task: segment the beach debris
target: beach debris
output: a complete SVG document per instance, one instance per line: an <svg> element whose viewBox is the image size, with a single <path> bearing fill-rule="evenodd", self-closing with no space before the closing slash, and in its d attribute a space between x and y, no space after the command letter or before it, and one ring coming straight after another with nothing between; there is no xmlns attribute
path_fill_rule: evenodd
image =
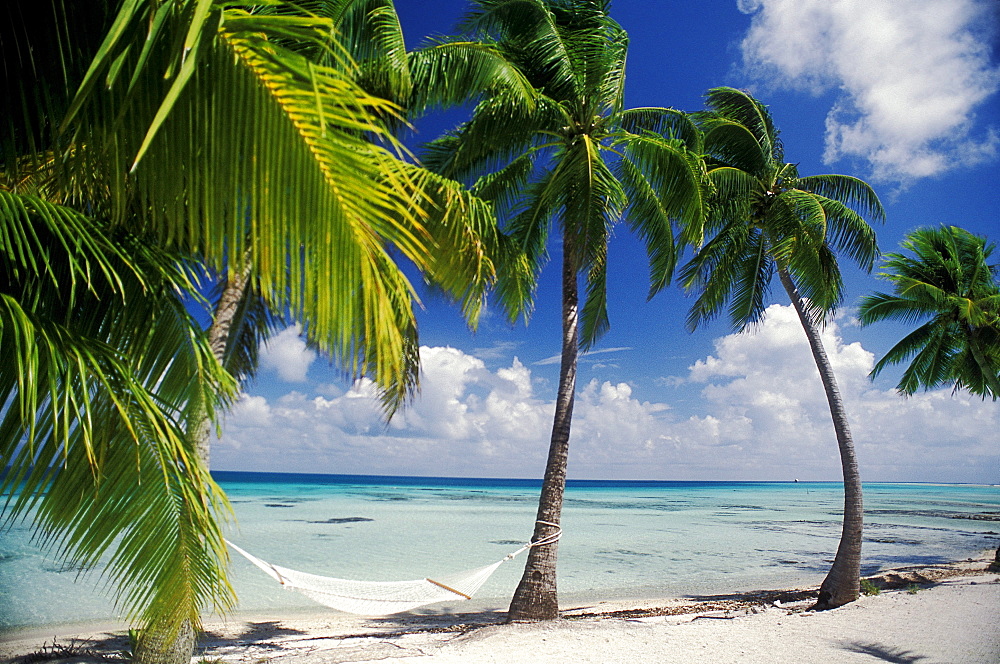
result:
<svg viewBox="0 0 1000 664"><path fill-rule="evenodd" d="M691 623L695 620L702 619L730 620L735 618L735 616L731 614L731 612L727 610L722 615L718 615L713 613L709 613L697 615L693 618L692 617Z"/></svg>
<svg viewBox="0 0 1000 664"><path fill-rule="evenodd" d="M119 649L108 650L98 649L92 641L71 639L69 644L58 643L54 637L52 643L44 643L40 649L34 652L11 661L17 664L32 664L44 662L62 661L117 662L128 662Z"/></svg>

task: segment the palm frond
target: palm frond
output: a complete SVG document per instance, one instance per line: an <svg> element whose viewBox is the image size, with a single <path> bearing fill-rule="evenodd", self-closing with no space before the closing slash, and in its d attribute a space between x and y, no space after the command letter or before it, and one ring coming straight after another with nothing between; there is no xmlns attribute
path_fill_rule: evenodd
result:
<svg viewBox="0 0 1000 664"><path fill-rule="evenodd" d="M694 153L699 154L703 152L703 135L689 114L675 109L667 108L646 107L627 109L616 116L617 124L625 131L635 134L652 133L668 139L678 139Z"/></svg>
<svg viewBox="0 0 1000 664"><path fill-rule="evenodd" d="M885 220L885 211L877 195L870 185L859 179L851 176L834 174L800 177L797 181L797 187L806 191L815 193L838 202L856 212L865 218L880 222Z"/></svg>
<svg viewBox="0 0 1000 664"><path fill-rule="evenodd" d="M540 98L534 112L528 113L522 108L511 105L505 95L499 98L484 100L476 108L472 119L454 131L425 145L420 157L422 163L432 171L470 185L481 176L503 167L526 152L552 141L553 137L545 133L562 119L562 110L550 100Z"/></svg>
<svg viewBox="0 0 1000 664"><path fill-rule="evenodd" d="M584 89L583 72L574 70L573 64L574 58L572 46L568 44L566 32L560 25L549 4L538 0L489 0L476 2L473 9L462 21L460 28L474 36L490 38L508 45L506 49L507 55L527 76L533 86L546 96L556 100L577 99Z"/></svg>
<svg viewBox="0 0 1000 664"><path fill-rule="evenodd" d="M732 319L733 330L740 330L753 319L754 301L762 302L773 270L773 262L761 253L766 247L765 239L759 231L742 223L733 223L725 226L701 248L680 271L681 285L688 291L697 293L696 299L688 315L686 324L690 331L718 316L732 297L737 283L751 284L753 292L747 294L742 306L732 310L738 312L738 317ZM754 283L750 275L766 278L764 283Z"/></svg>
<svg viewBox="0 0 1000 664"><path fill-rule="evenodd" d="M626 32L618 25L605 15L604 40L596 44L599 59L595 57L593 61L602 63L590 75L594 80L587 85L588 89L596 87L598 91L598 99L607 100L607 111L613 115L622 112L624 108L625 73L628 45L628 37Z"/></svg>
<svg viewBox="0 0 1000 664"><path fill-rule="evenodd" d="M737 122L725 118L704 126L704 149L709 159L721 165L737 168L759 178L765 178L773 167L773 161L758 142L757 138L744 126Z"/></svg>
<svg viewBox="0 0 1000 664"><path fill-rule="evenodd" d="M725 166L714 166L707 171L707 177L712 186L712 194L709 200L708 230L713 229L716 223L721 223L725 220L746 219L751 217L753 201L759 193L761 182L751 174L741 169Z"/></svg>
<svg viewBox="0 0 1000 664"><path fill-rule="evenodd" d="M937 312L934 307L909 298L903 298L890 294L876 292L861 299L858 315L863 325L886 320L890 320L908 324L912 324L925 320Z"/></svg>
<svg viewBox="0 0 1000 664"><path fill-rule="evenodd" d="M614 147L621 152L618 168L620 178L626 188L629 202L626 214L629 224L644 240L650 259L651 277L650 297L669 283L676 264L677 252L673 235L674 221L678 228L679 243L698 246L702 243L706 205L702 163L681 141L648 135L633 136L617 141Z"/></svg>
<svg viewBox="0 0 1000 664"><path fill-rule="evenodd" d="M870 272L880 254L875 231L857 212L838 201L820 196L818 199L824 210L827 222L827 238L831 245L838 250L844 252L864 270Z"/></svg>
<svg viewBox="0 0 1000 664"><path fill-rule="evenodd" d="M554 183L559 187L562 207L562 233L575 236L574 245L579 252L577 263L583 269L587 269L592 260L596 260L607 241L613 225L620 219L627 200L621 186L603 159L600 146L588 136L583 136L562 155L554 172Z"/></svg>
<svg viewBox="0 0 1000 664"><path fill-rule="evenodd" d="M827 235L827 218L823 206L817 196L797 190L788 190L779 195L772 209L771 220L768 231L771 236L771 251L778 265L787 269L800 293L807 301L815 320L821 321L841 302L843 295L843 281L835 255L829 245Z"/></svg>
<svg viewBox="0 0 1000 664"><path fill-rule="evenodd" d="M408 56L399 19L392 0L316 0L299 4L295 11L300 14L303 9L317 16L329 18L335 28L338 41L357 63L358 69L357 82L368 92L403 105L415 89L408 64ZM328 65L337 65L336 61L321 57L311 59ZM325 55L324 49L316 49L320 57Z"/></svg>
<svg viewBox="0 0 1000 664"><path fill-rule="evenodd" d="M262 295L305 324L311 339L351 376L370 370L380 381L389 404L398 404L412 392L417 373L410 361L415 357L414 290L386 252L391 245L422 266L438 266L435 275L452 280L444 287L459 294L468 311L478 311L478 297L457 287L459 276L447 271L470 267L470 284L491 273L480 260L446 262L435 255L438 241L430 235L432 199L441 199L441 184L400 161L400 148L383 120L401 113L396 105L364 92L355 80L359 71L344 48L329 38L335 32L331 20L319 16L257 15L228 5L189 57L200 63L169 103L171 112L156 131L145 131L177 83L139 75L133 88L84 98L74 121L91 130L85 137L97 156L132 155L144 139L148 146L130 179L145 202L146 224L168 242L205 256L216 271L239 270L244 256L252 263ZM330 66L315 63L285 45L304 42L326 50ZM171 62L170 40L165 37L149 61ZM88 162L85 166L113 174L121 171L122 163ZM123 109L120 123L106 125L106 105ZM467 202L450 207L449 230L462 210L478 209ZM170 179L158 176L184 163L186 173ZM128 24L132 30L143 15L138 8ZM109 47L104 66L120 54ZM421 192L418 181L435 190ZM138 62L124 67L140 72ZM113 199L129 200L119 192ZM375 287L370 279L385 280Z"/></svg>
<svg viewBox="0 0 1000 664"><path fill-rule="evenodd" d="M763 233L751 233L746 239L750 240L739 256L733 267L731 293L727 313L735 331L741 331L750 326L754 326L762 320L766 306L772 277L777 267L769 251L768 244Z"/></svg>
<svg viewBox="0 0 1000 664"><path fill-rule="evenodd" d="M500 97L508 109L519 108L522 113L531 113L535 105L535 90L519 69L511 64L493 44L455 40L433 44L410 53L407 65L413 80L412 92L406 100L407 108L417 112L434 107L444 107L474 103L486 96L493 98L493 104L500 108Z"/></svg>
<svg viewBox="0 0 1000 664"><path fill-rule="evenodd" d="M586 291L584 303L580 313L580 346L584 351L590 348L611 328L607 310L607 243L603 242L589 258L589 268L586 273Z"/></svg>
<svg viewBox="0 0 1000 664"><path fill-rule="evenodd" d="M199 461L187 426L194 410L211 419L234 393L235 384L215 361L199 329L178 298L178 291L192 291L193 283L174 256L162 253L145 239L109 232L77 212L65 210L59 216L30 197L21 197L31 225L30 248L45 261L32 264L3 248L0 263L8 279L0 292L0 402L8 405L0 415L0 457L8 464L0 489L5 496L8 520L32 515L42 544L70 563L88 570L106 561L104 574L120 607L133 619L175 627L187 619L196 623L204 606L230 607L234 598L225 576L225 550L218 523L229 514L224 498ZM26 220L17 214L0 214L0 226L9 231ZM73 273L80 284L69 294L65 286ZM3 200L19 198L1 191ZM171 569L158 567L167 558ZM52 225L67 222L61 232Z"/></svg>
<svg viewBox="0 0 1000 664"><path fill-rule="evenodd" d="M496 226L493 208L485 201L462 187L458 183L421 168L398 162L400 167L409 171L408 176L400 180L412 182L413 190L400 192L406 199L419 201L421 205L420 223L413 228L413 233L423 232L429 236L428 248L417 253L406 252L407 257L422 270L428 279L456 299L460 304L467 321L474 327L484 304L486 292L496 277L494 258L500 251L500 235ZM403 218L398 221L403 225L407 220Z"/></svg>
<svg viewBox="0 0 1000 664"><path fill-rule="evenodd" d="M536 153L532 151L528 151L512 160L504 167L492 172L482 175L474 184L473 191L478 197L493 204L499 218L505 218L519 203L535 169Z"/></svg>
<svg viewBox="0 0 1000 664"><path fill-rule="evenodd" d="M709 108L717 114L745 127L753 137L761 153L774 162L783 162L783 156L777 130L766 106L746 92L728 87L717 87L709 90L706 94L706 101Z"/></svg>

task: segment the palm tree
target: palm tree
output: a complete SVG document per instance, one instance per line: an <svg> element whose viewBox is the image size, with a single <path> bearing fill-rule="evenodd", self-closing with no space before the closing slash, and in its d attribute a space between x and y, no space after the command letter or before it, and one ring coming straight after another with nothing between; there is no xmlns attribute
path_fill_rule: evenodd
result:
<svg viewBox="0 0 1000 664"><path fill-rule="evenodd" d="M369 374L382 389L387 411L396 408L416 387L418 347L413 309L416 293L390 253L397 250L440 287L455 296L473 323L494 270L491 255L498 240L488 208L451 182L406 162L385 121L400 114L397 105L365 92L355 81L357 68L340 45L330 20L294 12L259 15L236 3L205 0L141 1L122 6L98 49L56 133L56 158L46 160L46 188L82 208L107 228L141 228L146 242L203 264L232 283L242 281L273 311L287 312L306 324L311 340L352 375ZM17 443L33 412L54 422L53 436L66 438L64 449L90 462L92 484L113 469L120 488L157 468L149 464L107 465L105 458L125 459L121 430L167 442L154 459L175 471L168 487L183 508L200 510L183 530L190 550L191 538L205 545L180 564L168 555L168 541L140 527L115 553L139 570L129 577L116 562L107 573L122 580L121 594L148 628L139 644L139 661L188 661L201 608L213 603L226 606L232 596L223 572L226 556L219 529L209 509L223 500L207 477L207 437L214 405L206 394L226 396L223 380L199 380L184 397L170 393L179 379L148 374L149 384L163 388L146 401L161 399L182 429L146 424L122 408L122 424L95 434L109 453L95 456L88 445L69 445L69 436L93 437L73 419L90 422L90 390L68 402L37 397L7 412L9 452L25 468L36 468L34 448ZM260 302L224 297L210 335L214 354L240 373L252 370L253 352L237 341L259 334ZM63 518L48 535L66 553L77 545L91 560L113 545L92 522ZM119 523L126 525L150 508L144 492L111 494ZM118 378L102 382L112 403L142 391ZM160 601L177 582L184 574L198 592L175 602ZM110 351L133 352L116 327L100 327ZM64 513L65 494L35 492L38 501ZM67 259L83 292L92 287L81 278L80 260L73 254ZM29 383L11 378L5 381L18 396ZM17 352L4 358L17 370L26 366ZM197 364L182 376L201 378L207 370ZM69 47L68 70L84 56ZM218 366L213 356L196 356L203 366ZM188 342L203 350L199 335L189 333ZM313 62L302 53L311 49L324 56ZM235 336L225 319L242 321ZM249 327L234 312L251 312ZM32 298L40 293L34 285L24 291Z"/></svg>
<svg viewBox="0 0 1000 664"><path fill-rule="evenodd" d="M213 419L235 394L235 382L214 360L199 326L186 311L181 293L196 293L199 287L188 254L162 250L150 236L107 223L98 200L84 200L74 189L60 190L53 180L52 128L66 108L73 79L83 74L79 51L61 61L43 47L68 46L66 31L81 29L79 49L106 19L100 6L73 6L51 9L49 21L25 21L16 3L10 3L0 38L7 54L0 115L8 125L0 150L0 398L0 487L7 522L31 517L40 543L82 571L104 566L109 588L130 620L172 626L196 619L203 606L230 607L234 598L225 573L226 554L220 526L230 513L225 497L198 459L189 434L194 416Z"/></svg>
<svg viewBox="0 0 1000 664"><path fill-rule="evenodd" d="M684 114L665 108L624 109L623 100L627 34L607 13L607 3L599 0L479 0L462 25L468 37L499 52L520 71L537 93L534 106L515 104L507 93L485 94L468 122L428 146L423 163L441 174L468 183L477 195L492 202L502 225L531 261L530 274L500 271L498 287L501 297L521 302L530 297L536 276L547 258L546 249L552 226L561 237L562 279L562 357L554 420L533 538L536 542L553 536L560 520L566 474L578 352L593 345L609 327L606 305L607 246L613 227L623 216L647 244L651 266L651 294L668 284L676 261L672 221L678 221L688 240L697 240L702 212L701 168L697 130ZM510 621L558 618L556 575L557 543L532 547L508 613ZM584 304L580 309L579 279L585 282Z"/></svg>
<svg viewBox="0 0 1000 664"><path fill-rule="evenodd" d="M835 252L839 249L869 271L878 253L875 234L864 218L882 220L885 213L874 191L865 182L846 175L799 176L795 165L784 161L783 147L767 107L743 91L720 86L707 92L708 111L701 116L709 179L716 188L707 225L712 237L682 270L682 285L698 294L687 320L690 330L726 311L736 331L759 322L764 314L772 276L777 273L805 331L829 404L841 457L845 489L843 532L833 566L822 584L816 608L832 608L855 600L859 594L863 512L860 478L847 416L818 330L826 317L842 299L842 282Z"/></svg>
<svg viewBox="0 0 1000 664"><path fill-rule="evenodd" d="M908 323L924 322L894 346L876 364L871 374L873 378L889 366L909 361L897 386L900 393L909 397L919 388L929 389L949 385L992 400L1000 399L1000 285L997 281L998 266L987 263L996 245L953 225L936 228L922 228L908 234L902 245L911 255L892 253L887 255L880 275L893 283L893 294L875 293L862 299L859 316L865 326L885 319Z"/></svg>
<svg viewBox="0 0 1000 664"><path fill-rule="evenodd" d="M996 245L957 226L918 229L908 234L902 246L913 255L887 254L881 276L893 282L893 294L877 293L864 297L858 315L865 326L885 319L912 323L925 322L897 343L876 364L871 373L873 379L888 366L909 362L896 388L902 395L911 396L921 385L925 390L952 384L955 390L965 389L973 394L996 401L1000 396L1000 283L996 280L1000 267L988 263ZM990 569L1000 572L1000 550L999 546Z"/></svg>

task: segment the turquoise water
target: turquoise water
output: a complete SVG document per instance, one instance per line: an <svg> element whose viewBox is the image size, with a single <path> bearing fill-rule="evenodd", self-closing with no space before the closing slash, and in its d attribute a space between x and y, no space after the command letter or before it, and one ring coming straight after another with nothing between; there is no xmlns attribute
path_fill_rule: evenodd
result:
<svg viewBox="0 0 1000 664"><path fill-rule="evenodd" d="M571 482L566 494L559 559L559 589L563 605L605 599L672 597L819 583L829 566L840 536L842 488L834 483L613 482ZM539 484L529 481L216 473L233 504L238 522L228 531L229 539L265 560L303 571L350 579L395 580L432 577L488 564L515 550L531 535ZM954 561L997 548L1000 522L965 517L1000 512L1000 488L962 485L870 484L865 486L866 518L863 573L906 565ZM114 609L101 591L97 572L79 579L77 570L67 569L32 545L27 527L16 524L0 538L0 627L37 626L115 618ZM235 557L231 577L240 599L238 610L258 614L323 608L297 593L284 592L252 565ZM476 597L477 606L505 607L523 569L523 557L503 565Z"/></svg>

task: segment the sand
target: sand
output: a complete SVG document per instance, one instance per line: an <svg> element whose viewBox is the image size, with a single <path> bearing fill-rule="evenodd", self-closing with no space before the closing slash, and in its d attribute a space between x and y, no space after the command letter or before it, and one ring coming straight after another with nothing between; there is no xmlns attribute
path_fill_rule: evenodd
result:
<svg viewBox="0 0 1000 664"><path fill-rule="evenodd" d="M233 618L224 623L208 623L199 658L221 663L329 664L346 662L392 664L493 664L554 663L595 664L680 663L801 664L837 662L931 664L1000 664L1000 575L985 571L986 560L979 560L929 568L909 568L883 574L875 581L886 589L835 610L811 613L810 590L768 591L725 596L605 603L564 608L562 620L540 623L504 624L502 611L480 610L469 613L429 612L372 619L334 613L277 617ZM9 633L0 637L0 661L75 663L117 661L125 642L120 633L90 626L90 630L63 628L63 634Z"/></svg>

